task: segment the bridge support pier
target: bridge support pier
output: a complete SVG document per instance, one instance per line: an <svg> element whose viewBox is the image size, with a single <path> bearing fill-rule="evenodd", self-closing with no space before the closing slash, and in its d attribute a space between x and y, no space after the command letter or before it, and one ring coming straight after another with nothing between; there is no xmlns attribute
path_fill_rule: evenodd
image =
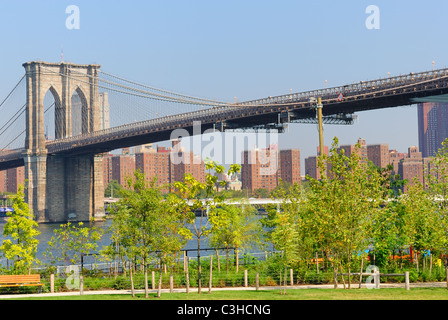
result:
<svg viewBox="0 0 448 320"><path fill-rule="evenodd" d="M32 208L35 214L37 222L42 223L100 220L105 216L104 203L104 189L102 173L102 156L89 155L72 157L54 156L48 156L39 156L29 157L29 161L26 161L28 177L28 202Z"/></svg>
<svg viewBox="0 0 448 320"><path fill-rule="evenodd" d="M52 156L47 158L47 175L46 198L47 215L46 220L50 222L99 220L104 217L104 189L102 175L102 156L87 155L74 157Z"/></svg>
<svg viewBox="0 0 448 320"><path fill-rule="evenodd" d="M46 222L46 197L42 195L41 191L46 189L47 157L46 150L42 154L28 154L24 155L25 169L25 179L26 183L25 194L25 198L27 201L35 216L37 222Z"/></svg>

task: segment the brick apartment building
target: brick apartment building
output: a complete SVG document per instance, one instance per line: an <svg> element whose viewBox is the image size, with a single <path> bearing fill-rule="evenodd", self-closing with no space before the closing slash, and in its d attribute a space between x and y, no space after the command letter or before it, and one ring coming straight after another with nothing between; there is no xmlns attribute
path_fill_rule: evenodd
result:
<svg viewBox="0 0 448 320"><path fill-rule="evenodd" d="M264 189L271 191L277 187L281 180L290 183L301 183L300 153L300 149L281 150L279 151L277 146L271 146L268 148L251 150L242 152L242 166L241 171L242 189L246 189L252 192L258 189Z"/></svg>

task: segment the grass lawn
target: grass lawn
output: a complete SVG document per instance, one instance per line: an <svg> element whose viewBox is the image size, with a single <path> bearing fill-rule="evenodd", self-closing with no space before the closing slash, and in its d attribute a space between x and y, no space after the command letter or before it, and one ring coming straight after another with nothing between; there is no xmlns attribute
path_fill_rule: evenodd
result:
<svg viewBox="0 0 448 320"><path fill-rule="evenodd" d="M409 291L399 288L376 289L353 289L349 290L339 289L288 289L286 295L280 294L280 290L241 291L215 291L210 294L206 291L199 295L197 292L185 293L163 293L160 299L153 293L149 293L149 300L251 300L448 300L448 290L445 288L413 288ZM112 294L110 295L97 295L42 297L24 298L18 298L14 300L22 299L27 300L146 300L143 294L137 294L135 299L130 295Z"/></svg>

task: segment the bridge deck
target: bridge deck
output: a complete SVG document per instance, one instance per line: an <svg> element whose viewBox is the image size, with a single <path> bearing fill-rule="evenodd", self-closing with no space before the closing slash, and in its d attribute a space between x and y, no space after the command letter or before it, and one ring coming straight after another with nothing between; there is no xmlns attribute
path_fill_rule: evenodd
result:
<svg viewBox="0 0 448 320"><path fill-rule="evenodd" d="M174 129L185 129L193 135L193 126L196 121L201 121L201 133L212 128L220 129L221 125L226 129L251 127L282 122L289 122L304 119L315 119L315 103L309 101L311 97L321 97L324 106L323 111L324 116L344 114L351 114L360 111L409 105L414 104L417 99L448 94L448 69L442 69L427 72L411 73L407 75L369 81L363 81L350 85L273 97L236 104L138 122L112 128L78 136L47 142L48 154L63 154L74 155L109 152L116 149L154 142L169 140L171 133ZM3 151L0 155L0 170L23 165L23 150Z"/></svg>

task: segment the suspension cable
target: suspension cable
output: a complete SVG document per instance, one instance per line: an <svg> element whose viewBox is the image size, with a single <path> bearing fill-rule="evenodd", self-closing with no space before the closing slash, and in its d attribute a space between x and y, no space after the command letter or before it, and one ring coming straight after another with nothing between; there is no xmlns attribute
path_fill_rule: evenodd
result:
<svg viewBox="0 0 448 320"><path fill-rule="evenodd" d="M6 97L0 104L0 109L3 105L8 99L17 88L23 80L25 77L25 73L15 86L9 93Z"/></svg>

